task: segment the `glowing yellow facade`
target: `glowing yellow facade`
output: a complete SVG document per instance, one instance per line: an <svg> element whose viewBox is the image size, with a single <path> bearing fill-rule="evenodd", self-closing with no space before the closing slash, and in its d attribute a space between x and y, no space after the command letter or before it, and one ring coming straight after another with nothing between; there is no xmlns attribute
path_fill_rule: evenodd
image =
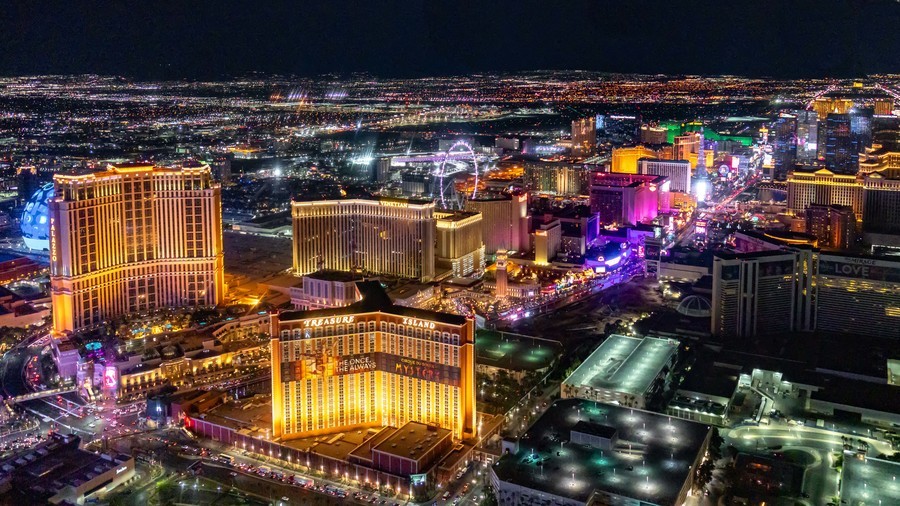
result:
<svg viewBox="0 0 900 506"><path fill-rule="evenodd" d="M465 439L475 435L474 324L463 317L392 305L378 282L362 282L357 285L364 299L346 308L284 312L273 316L271 345L272 375L273 437L285 440L335 432L390 425L399 427L410 421L437 425L452 431L454 438Z"/></svg>
<svg viewBox="0 0 900 506"><path fill-rule="evenodd" d="M434 277L434 202L421 200L381 197L374 199L353 199L292 202L294 270L299 276L325 269L413 278L428 282Z"/></svg>
<svg viewBox="0 0 900 506"><path fill-rule="evenodd" d="M638 172L638 161L642 158L659 158L659 153L653 149L642 145L637 146L616 148L612 149L611 162L611 172L637 174Z"/></svg>
<svg viewBox="0 0 900 506"><path fill-rule="evenodd" d="M826 169L820 169L814 172L804 172L796 171L788 173L787 188L788 195L787 199L788 207L795 215L801 215L810 204L835 205L846 205L852 207L858 220L862 218L864 197L862 181L855 175L836 174Z"/></svg>
<svg viewBox="0 0 900 506"><path fill-rule="evenodd" d="M54 334L63 335L100 324L119 315L165 307L212 306L223 302L224 280L220 187L212 180L208 165L190 164L174 168L165 168L143 163L110 165L107 171L75 176L55 175L54 180L56 192L50 203L51 290Z"/></svg>

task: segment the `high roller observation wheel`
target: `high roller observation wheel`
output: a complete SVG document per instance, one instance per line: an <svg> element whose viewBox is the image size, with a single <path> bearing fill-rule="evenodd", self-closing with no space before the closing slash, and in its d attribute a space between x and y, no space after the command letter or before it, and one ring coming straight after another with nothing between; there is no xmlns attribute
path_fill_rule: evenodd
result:
<svg viewBox="0 0 900 506"><path fill-rule="evenodd" d="M464 141L457 141L445 152L438 171L441 203L442 207L446 208L445 191L444 181L445 173L445 167L450 155L455 148L462 147L470 155L475 171L475 182L470 199L476 198L479 179L478 170L477 159L475 155L474 150L471 145Z"/></svg>

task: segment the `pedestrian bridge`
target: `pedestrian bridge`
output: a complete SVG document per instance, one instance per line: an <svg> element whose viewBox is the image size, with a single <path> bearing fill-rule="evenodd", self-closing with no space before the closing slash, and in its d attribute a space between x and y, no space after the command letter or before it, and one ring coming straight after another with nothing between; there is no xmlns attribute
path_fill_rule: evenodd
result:
<svg viewBox="0 0 900 506"><path fill-rule="evenodd" d="M68 387L66 388L62 388L46 390L38 392L34 392L8 398L7 400L11 402L21 402L31 400L39 399L76 391L75 387Z"/></svg>

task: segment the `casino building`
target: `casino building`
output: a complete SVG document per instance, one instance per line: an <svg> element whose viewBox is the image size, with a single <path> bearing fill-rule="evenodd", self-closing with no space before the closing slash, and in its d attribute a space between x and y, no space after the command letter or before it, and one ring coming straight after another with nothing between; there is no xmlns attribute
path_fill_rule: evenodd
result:
<svg viewBox="0 0 900 506"><path fill-rule="evenodd" d="M373 199L353 199L292 202L293 246L293 267L297 274L304 275L323 270L331 270L413 278L426 282L431 281L435 273L435 233L434 202L421 200L381 197Z"/></svg>
<svg viewBox="0 0 900 506"><path fill-rule="evenodd" d="M225 289L224 278L220 187L212 178L208 165L190 162L174 167L159 167L143 162L111 165L104 171L78 175L54 175L55 195L49 200L49 242L54 335L62 336L95 326L119 315L168 307L214 306L222 302Z"/></svg>
<svg viewBox="0 0 900 506"><path fill-rule="evenodd" d="M378 281L358 282L361 300L345 307L303 311L286 311L272 316L271 360L272 364L272 438L283 441L336 432L387 426L399 427L414 422L449 430L453 440L462 440L475 435L474 334L473 322L463 317L394 305Z"/></svg>
<svg viewBox="0 0 900 506"><path fill-rule="evenodd" d="M900 261L890 258L821 251L808 245L792 244L769 235L754 234L760 250L741 253L718 253L714 256L711 334L727 337L750 337L760 335L813 330L894 338L900 338Z"/></svg>

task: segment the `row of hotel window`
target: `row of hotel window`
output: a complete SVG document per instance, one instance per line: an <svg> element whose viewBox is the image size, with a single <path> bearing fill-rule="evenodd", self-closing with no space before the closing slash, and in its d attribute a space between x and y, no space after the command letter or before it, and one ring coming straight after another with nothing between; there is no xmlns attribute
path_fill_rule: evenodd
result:
<svg viewBox="0 0 900 506"><path fill-rule="evenodd" d="M459 345L459 334L428 329L385 322L379 322L378 331L430 340L447 344ZM280 334L281 338L286 340L291 338L296 339L320 337L337 336L354 333L354 325L348 325L324 326L312 328L283 329ZM371 332L376 331L376 321L356 323L355 329L356 333Z"/></svg>
<svg viewBox="0 0 900 506"><path fill-rule="evenodd" d="M287 432L315 430L330 426L372 422L377 420L374 402L376 394L375 376L371 374L368 393L355 387L362 386L352 377L344 377L335 377L331 381L318 383L314 392L312 383L307 383L305 393L298 387L295 399L290 394L290 388L285 384L283 395L285 428ZM399 377L387 383L381 393L382 405L389 408L387 424L401 426L400 420L421 420L420 414L427 413L430 422L438 421L442 427L453 427L452 421L459 408L459 389L445 385L434 385L423 390L424 381ZM350 405L346 404L344 394L347 386L353 392L361 392ZM305 416L300 416L300 411L305 406ZM313 406L317 408L314 414ZM338 394L335 398L335 389Z"/></svg>
<svg viewBox="0 0 900 506"><path fill-rule="evenodd" d="M414 357L428 361L433 361L454 366L459 366L459 348L449 344L432 341L418 340L405 336L387 336L387 349L377 350L376 346L375 333L370 333L366 341L364 334L359 334L354 337L346 336L327 339L313 343L309 341L288 341L281 343L282 349L282 356L284 360L296 361L305 356L317 355L324 351L331 350L336 350L337 355L368 353L379 351L386 351L391 354Z"/></svg>

